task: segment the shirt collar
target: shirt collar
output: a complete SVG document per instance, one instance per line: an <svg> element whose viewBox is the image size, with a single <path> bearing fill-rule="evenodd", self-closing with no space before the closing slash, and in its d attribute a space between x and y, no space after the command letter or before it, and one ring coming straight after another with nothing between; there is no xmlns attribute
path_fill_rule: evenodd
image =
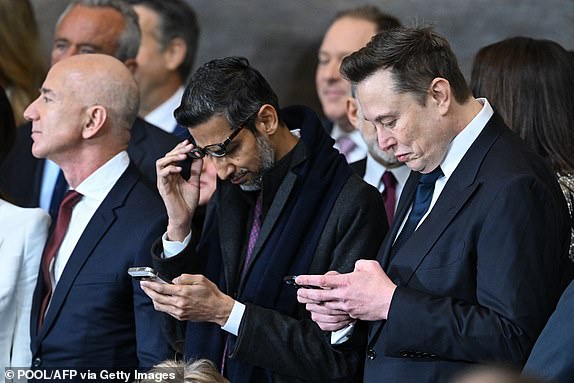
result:
<svg viewBox="0 0 574 383"><path fill-rule="evenodd" d="M450 144L446 154L440 166L447 180L452 174L470 147L482 131L492 116L494 112L486 97L477 99L483 106L481 110L461 132L454 138Z"/></svg>
<svg viewBox="0 0 574 383"><path fill-rule="evenodd" d="M410 169L406 165L402 165L394 168L389 169L376 160L369 154L367 154L366 165L364 179L366 182L372 185L378 185L384 172L389 170L395 177L395 178L399 184L404 184L406 181L410 173Z"/></svg>
<svg viewBox="0 0 574 383"><path fill-rule="evenodd" d="M175 109L179 106L185 89L181 86L173 95L162 104L145 116L146 121L156 126L169 133L172 133L176 127L177 123L173 114Z"/></svg>
<svg viewBox="0 0 574 383"><path fill-rule="evenodd" d="M95 199L102 202L129 165L130 160L126 151L122 151L104 164L78 185L79 186L75 189L84 196L88 198Z"/></svg>

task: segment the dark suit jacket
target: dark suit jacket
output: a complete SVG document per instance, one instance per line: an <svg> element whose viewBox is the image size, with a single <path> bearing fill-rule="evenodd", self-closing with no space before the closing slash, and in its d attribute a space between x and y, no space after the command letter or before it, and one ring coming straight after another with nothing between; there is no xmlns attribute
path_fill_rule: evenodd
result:
<svg viewBox="0 0 574 383"><path fill-rule="evenodd" d="M354 162L353 162L349 164L350 166L357 175L362 178L364 177L366 170L367 159L366 157L358 161Z"/></svg>
<svg viewBox="0 0 574 383"><path fill-rule="evenodd" d="M291 316L253 304L247 304L235 345L230 358L273 372L274 381L291 383L300 381L347 382L362 362L362 350L351 350L351 344L331 348L329 334L324 333L313 321L303 305L298 305L295 314ZM353 270L355 261L360 258L373 258L387 230L386 215L378 191L353 174L343 186L326 221L309 269L309 274L322 274L330 270L348 272ZM250 206L241 200L237 187L226 181L219 184L209 203L203 237L196 253L191 245L182 254L166 260L156 259L156 266L170 276L179 275L184 272L201 273L203 265L191 264L203 261L210 247L220 246L224 267L224 275L218 277L224 280L222 290L233 297L242 293L245 282L241 277L242 250L246 242L250 210ZM298 177L291 169L282 180L264 220L248 269L252 269L261 253L262 245L271 235L290 197L296 194ZM294 148L292 163L297 164L306 160L310 155L302 145ZM218 231L219 243L212 240L216 236L209 228L209 223L216 214L220 223L213 231ZM159 255L163 249L159 246L154 248L154 254ZM248 270L246 278L258 278Z"/></svg>
<svg viewBox="0 0 574 383"><path fill-rule="evenodd" d="M456 372L474 362L499 362L522 366L572 273L572 265L566 258L569 239L569 225L566 207L555 177L545 166L542 159L532 153L504 124L496 113L469 149L450 178L430 214L391 260L390 253L392 243L412 202L420 174L412 172L403 191L394 222L378 256L389 277L398 285L393 297L387 321L372 322L370 326L368 357L365 362L365 382L403 383L446 382Z"/></svg>
<svg viewBox="0 0 574 383"><path fill-rule="evenodd" d="M33 356L33 367L87 368L96 367L133 369L139 367L149 367L169 357L170 353L160 327L160 315L154 309L151 301L140 288L138 283L127 274L127 268L134 266L152 266L149 248L154 239L165 230L166 216L164 205L155 191L144 181L134 165L130 165L114 186L93 216L74 249L55 290L41 330L37 331L40 303L44 292L41 270L34 294L31 321L31 345Z"/></svg>
<svg viewBox="0 0 574 383"><path fill-rule="evenodd" d="M524 369L525 373L539 376L557 383L571 383L574 379L574 357L572 354L572 346L574 343L574 282L572 282L564 292L555 310L534 346Z"/></svg>
<svg viewBox="0 0 574 383"><path fill-rule="evenodd" d="M33 156L31 150L33 142L31 138L31 123L26 123L18 128L18 136L15 146L0 166L0 188L10 201L20 206L27 207L38 207L45 159L38 159ZM131 128L131 136L127 151L131 160L148 180L155 186L156 180L155 161L163 156L180 142L178 138L149 123L138 117Z"/></svg>

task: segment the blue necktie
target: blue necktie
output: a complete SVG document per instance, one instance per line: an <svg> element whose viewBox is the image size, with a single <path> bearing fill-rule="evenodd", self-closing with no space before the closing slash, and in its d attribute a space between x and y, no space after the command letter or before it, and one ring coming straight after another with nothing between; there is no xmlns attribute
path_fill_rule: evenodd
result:
<svg viewBox="0 0 574 383"><path fill-rule="evenodd" d="M54 225L57 219L58 213L59 208L65 195L69 188L69 186L65 178L62 170L60 168L58 175L52 194L49 210L49 213L52 219L52 225Z"/></svg>
<svg viewBox="0 0 574 383"><path fill-rule="evenodd" d="M410 214L401 232L393 245L391 252L391 259L415 230L419 222L429 208L434 190L436 180L444 175L440 167L438 167L430 173L421 175Z"/></svg>

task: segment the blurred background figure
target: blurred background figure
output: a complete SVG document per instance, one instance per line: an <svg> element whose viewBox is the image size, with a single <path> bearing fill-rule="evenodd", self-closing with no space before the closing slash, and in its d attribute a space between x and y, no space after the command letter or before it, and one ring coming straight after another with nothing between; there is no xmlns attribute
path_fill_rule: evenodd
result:
<svg viewBox="0 0 574 383"><path fill-rule="evenodd" d="M29 0L0 0L0 85L4 88L13 109L16 126L24 123L23 112L27 105L37 96L38 90L47 71L47 63L42 54L37 24L33 10Z"/></svg>
<svg viewBox="0 0 574 383"><path fill-rule="evenodd" d="M155 376L167 376L163 374L168 374L169 378L159 380L156 378L144 379L140 383L229 383L229 381L223 377L212 362L207 359L199 359L193 362L187 363L183 361L167 360L155 366L149 372L149 374L159 374Z"/></svg>
<svg viewBox="0 0 574 383"><path fill-rule="evenodd" d="M486 97L491 101L509 127L520 135L535 152L545 158L556 174L568 205L571 220L574 224L573 214L574 196L574 59L572 54L554 41L521 37L514 37L483 47L476 55L473 66L470 86L475 97ZM574 231L572 231L569 253L570 259L574 261Z"/></svg>
<svg viewBox="0 0 574 383"><path fill-rule="evenodd" d="M181 0L128 0L138 15L142 38L136 59L137 67L134 75L140 91L140 103L139 116L148 122L181 139L191 139L188 129L176 123L173 112L179 105L183 96L184 86L191 74L197 52L200 31L196 14L187 1ZM212 160L205 158L203 164L203 168L200 179L200 197L198 214L194 216L194 227L198 230L202 229L206 205L215 190L217 176Z"/></svg>
<svg viewBox="0 0 574 383"><path fill-rule="evenodd" d="M386 211L389 227L391 223L402 191L410 173L410 169L405 165L397 160L395 156L391 150L386 151L380 148L378 141L375 125L364 119L363 113L356 97L356 89L352 86L352 96L347 99L347 116L349 121L360 133L368 149L367 157L363 159L350 164L354 171L368 183L375 187L381 192Z"/></svg>
<svg viewBox="0 0 574 383"><path fill-rule="evenodd" d="M196 55L200 30L195 12L185 0L128 0L138 15L142 37L140 47L136 58L137 64L135 76L140 92L140 105L139 116L169 133L173 133L182 138L189 138L189 132L184 127L177 125L173 112L179 105L184 91L184 85L191 73Z"/></svg>
<svg viewBox="0 0 574 383"><path fill-rule="evenodd" d="M451 383L552 383L549 381L543 380L531 377L521 376L519 371L505 367L497 366L482 366L470 369L452 380Z"/></svg>
<svg viewBox="0 0 574 383"><path fill-rule="evenodd" d="M100 53L112 56L123 62L133 74L137 66L136 59L141 37L137 15L131 6L124 1L116 0L75 0L70 2L57 21L54 32L51 54L51 66L69 56L94 53ZM0 186L18 205L26 207L40 207L48 211L55 221L60 203L69 187L61 170L56 164L48 159L33 158L32 153L31 124L28 123L18 130L16 145L0 168ZM153 185L156 181L155 162L179 142L178 138L137 117L131 128L131 136L127 151L134 164Z"/></svg>
<svg viewBox="0 0 574 383"><path fill-rule="evenodd" d="M551 316L537 340L530 354L523 371L526 374L531 374L549 379L557 383L571 383L574 379L574 357L571 351L574 340L574 282L571 282L562 295L553 314Z"/></svg>
<svg viewBox="0 0 574 383"><path fill-rule="evenodd" d="M367 147L360 134L348 120L346 112L347 98L351 96L351 87L348 81L342 79L339 69L342 59L366 45L374 34L382 30L399 27L400 23L395 17L382 13L376 6L363 6L358 8L339 12L325 34L318 53L318 63L316 71L315 82L318 95L324 116L329 120L324 124L327 130L336 141L335 146L346 158L349 163L365 158L367 154Z"/></svg>
<svg viewBox="0 0 574 383"><path fill-rule="evenodd" d="M0 265L3 275L0 281L0 368L11 367L28 367L31 363L30 338L30 315L33 293L42 252L46 239L50 219L47 213L40 209L26 209L18 207L0 198ZM16 128L10 105L3 88L0 86L0 163L14 142L16 134ZM0 382L4 382L4 374L0 374Z"/></svg>

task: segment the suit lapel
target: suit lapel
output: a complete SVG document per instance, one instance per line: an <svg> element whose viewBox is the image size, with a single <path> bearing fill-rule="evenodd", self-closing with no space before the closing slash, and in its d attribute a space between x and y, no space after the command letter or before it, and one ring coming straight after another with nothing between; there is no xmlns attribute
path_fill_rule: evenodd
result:
<svg viewBox="0 0 574 383"><path fill-rule="evenodd" d="M227 292L232 293L236 291L236 287L239 282L241 262L241 256L243 248L243 244L246 234L246 226L248 221L250 209L250 205L241 194L242 193L237 187L232 185L227 182L218 182L217 188L222 191L219 195L218 208L219 233L223 262Z"/></svg>
<svg viewBox="0 0 574 383"><path fill-rule="evenodd" d="M402 222L414 198L420 174L411 175L407 181L397 211L397 218L393 223L392 229L383 244L379 256L379 260L385 271L394 283L400 286L407 286L420 264L429 253L436 242L466 202L481 187L477 177L480 167L489 150L501 133L506 128L496 113L495 113L475 141L468 150L449 179L435 205L425 220L404 244L393 258L389 259L393 241ZM373 344L380 333L384 321L374 322L369 329L369 344Z"/></svg>
<svg viewBox="0 0 574 383"><path fill-rule="evenodd" d="M39 337L43 338L53 325L71 288L72 288L75 280L85 263L116 219L116 215L115 210L122 207L131 190L135 185L138 179L138 173L135 169L134 165L130 164L128 168L116 183L110 192L96 211L82 234L67 263L54 291Z"/></svg>
<svg viewBox="0 0 574 383"><path fill-rule="evenodd" d="M385 271L389 261L391 247L397 235L398 231L408 212L414 198L419 179L420 179L420 173L411 171L400 197L399 203L390 229L382 245L377 258Z"/></svg>
<svg viewBox="0 0 574 383"><path fill-rule="evenodd" d="M146 132L142 123L142 120L138 117L132 126L131 131L131 136L128 147L128 153L131 161L139 168L145 157L145 153L142 147L141 142L145 140L146 136Z"/></svg>
<svg viewBox="0 0 574 383"><path fill-rule="evenodd" d="M266 215L253 251L249 265L247 265L246 275L249 275L249 272L260 253L265 243L269 237L275 225L283 210L297 179L297 175L292 172L288 172L281 184ZM246 281L242 281L239 291L241 291L245 282Z"/></svg>

